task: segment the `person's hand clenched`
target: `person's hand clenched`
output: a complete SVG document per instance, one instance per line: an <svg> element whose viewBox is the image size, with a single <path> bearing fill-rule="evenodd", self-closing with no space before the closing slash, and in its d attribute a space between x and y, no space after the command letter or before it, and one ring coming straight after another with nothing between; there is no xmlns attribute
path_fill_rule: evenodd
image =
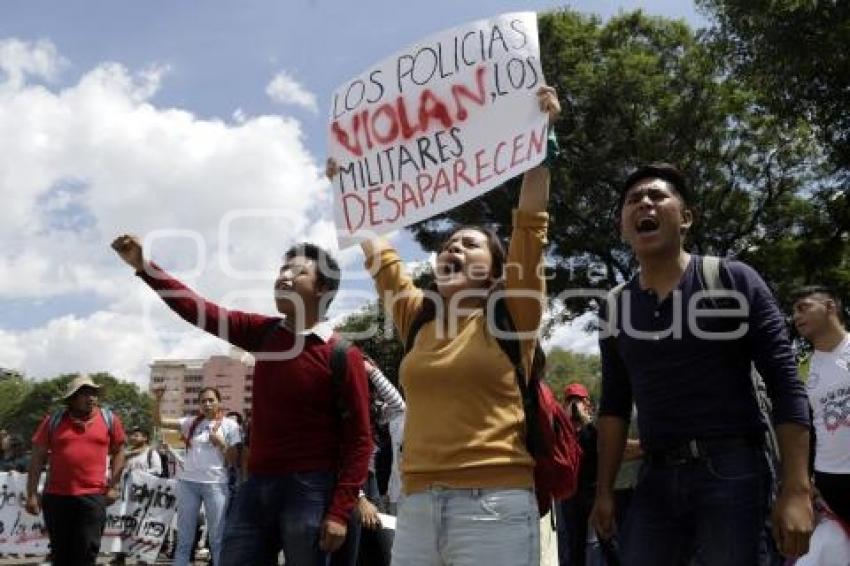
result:
<svg viewBox="0 0 850 566"><path fill-rule="evenodd" d="M111 246L122 259L129 265L137 271L143 270L144 266L144 258L142 245L137 237L127 234L120 235L112 242Z"/></svg>

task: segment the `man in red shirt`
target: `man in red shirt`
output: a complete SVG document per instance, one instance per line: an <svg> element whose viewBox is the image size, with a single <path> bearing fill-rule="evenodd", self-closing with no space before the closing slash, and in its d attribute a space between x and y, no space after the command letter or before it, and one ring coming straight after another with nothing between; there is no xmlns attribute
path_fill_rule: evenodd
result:
<svg viewBox="0 0 850 566"><path fill-rule="evenodd" d="M86 566L95 564L106 519L106 507L118 498L118 488L124 463L123 445L126 437L120 421L110 410L98 408L99 387L89 376L81 375L71 381L63 398L66 403L65 410L45 416L32 438L32 456L28 476L26 510L37 515L42 508L50 542L54 566ZM40 504L37 493L39 479L45 462L49 462L49 472ZM111 456L109 481L107 481L107 456Z"/></svg>
<svg viewBox="0 0 850 566"><path fill-rule="evenodd" d="M359 488L366 481L372 445L369 419L368 386L362 354L354 347L344 352L345 374L339 384L332 378L331 361L338 338L323 317L339 285L339 266L326 251L312 244L300 244L288 250L274 286L275 305L284 318L228 310L204 299L144 257L142 246L134 236L119 236L111 246L162 299L183 319L255 355L251 439L247 478L236 493L226 518L220 566L236 566L271 563L281 546L289 566L315 566L327 564L329 554L339 548L346 536L348 518L357 501Z"/></svg>

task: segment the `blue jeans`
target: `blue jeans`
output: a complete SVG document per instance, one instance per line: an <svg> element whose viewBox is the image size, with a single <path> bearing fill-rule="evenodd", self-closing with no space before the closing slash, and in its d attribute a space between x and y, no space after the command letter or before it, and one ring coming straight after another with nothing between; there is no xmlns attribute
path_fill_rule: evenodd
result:
<svg viewBox="0 0 850 566"><path fill-rule="evenodd" d="M206 519L209 544L214 564L218 565L221 551L224 511L227 501L228 488L226 483L205 483L183 480L178 480L177 485L177 540L174 563L175 566L186 566L194 562L191 554L201 506L203 502Z"/></svg>
<svg viewBox="0 0 850 566"><path fill-rule="evenodd" d="M452 489L433 488L403 498L400 504L396 531L392 552L392 564L399 566L481 566L537 566L539 562L540 541L538 509L533 491L528 489Z"/></svg>
<svg viewBox="0 0 850 566"><path fill-rule="evenodd" d="M659 566L695 563L704 566L751 566L757 564L761 537L765 523L770 482L766 459L762 447L738 445L712 451L698 459L675 465L658 464L651 460L644 463L626 521L623 541L624 563L630 566Z"/></svg>
<svg viewBox="0 0 850 566"><path fill-rule="evenodd" d="M330 502L335 482L335 475L330 472L304 472L287 474L251 475L240 486L232 503L225 527L223 550L220 562L214 566L262 566L277 563L277 551L282 548L287 566L327 566L329 556L319 549L319 538L322 521Z"/></svg>

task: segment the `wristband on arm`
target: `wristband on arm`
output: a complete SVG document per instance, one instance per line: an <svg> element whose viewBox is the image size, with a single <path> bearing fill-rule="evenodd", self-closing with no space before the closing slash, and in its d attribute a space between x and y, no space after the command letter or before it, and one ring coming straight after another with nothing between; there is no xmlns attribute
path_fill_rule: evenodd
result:
<svg viewBox="0 0 850 566"><path fill-rule="evenodd" d="M551 169L555 162L560 157L561 151L558 142L556 133L554 128L550 128L548 132L546 147L546 155L541 165Z"/></svg>

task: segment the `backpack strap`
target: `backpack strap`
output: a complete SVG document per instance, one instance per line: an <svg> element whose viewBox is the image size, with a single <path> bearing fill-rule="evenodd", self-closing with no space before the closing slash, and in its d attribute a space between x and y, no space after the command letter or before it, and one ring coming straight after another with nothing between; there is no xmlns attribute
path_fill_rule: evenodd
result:
<svg viewBox="0 0 850 566"><path fill-rule="evenodd" d="M183 438L186 449L189 449L191 446L191 440L193 436L195 431L199 425L205 419L204 414L200 413L196 415L189 427L187 434Z"/></svg>
<svg viewBox="0 0 850 566"><path fill-rule="evenodd" d="M350 416L350 412L344 398L344 388L347 378L347 357L350 346L349 342L340 336L336 336L332 341L330 359L331 381L331 386L332 392L340 419L345 420Z"/></svg>
<svg viewBox="0 0 850 566"><path fill-rule="evenodd" d="M55 411L51 414L50 419L48 423L48 446L52 445L52 440L53 436L61 421L66 412L66 408L62 408Z"/></svg>
<svg viewBox="0 0 850 566"><path fill-rule="evenodd" d="M152 456L153 448L149 446L147 450L147 467L149 471L152 467Z"/></svg>
<svg viewBox="0 0 850 566"><path fill-rule="evenodd" d="M623 281L625 282L620 283L610 290L608 294L608 298L614 299L618 298L628 283L628 281Z"/></svg>
<svg viewBox="0 0 850 566"><path fill-rule="evenodd" d="M101 415L104 421L107 428L108 433L110 440L110 444L111 446L114 440L113 430L114 418L114 414L110 408L101 406L99 407Z"/></svg>
<svg viewBox="0 0 850 566"><path fill-rule="evenodd" d="M417 334L421 329L425 322L419 314L417 313L412 322L407 334L404 347L404 354L408 353L412 350Z"/></svg>
<svg viewBox="0 0 850 566"><path fill-rule="evenodd" d="M522 358L521 341L515 338L516 330L505 300L499 297L494 304L494 324L496 329L502 332L510 333L511 337L495 337L500 347L507 356L513 365L517 383L521 396L522 404L526 422L526 446L530 454L535 458L541 453L542 443L538 437L539 411L538 400L529 386L528 377ZM540 348L539 342L535 347Z"/></svg>
<svg viewBox="0 0 850 566"><path fill-rule="evenodd" d="M257 344L257 350L259 350L268 340L281 323L282 318L278 317L272 317L264 323L262 331L259 340Z"/></svg>
<svg viewBox="0 0 850 566"><path fill-rule="evenodd" d="M58 427L66 411L65 407L52 413L48 425L48 444L52 443L52 438L55 431ZM113 431L114 413L107 407L100 406L99 410L107 428L111 444L114 439Z"/></svg>
<svg viewBox="0 0 850 566"><path fill-rule="evenodd" d="M527 381L526 371L522 363L522 355L520 341L514 338L498 337L496 339L502 349L508 357L513 365L517 367L518 373L522 373L526 379L522 381ZM494 327L500 331L514 334L516 330L505 301L502 297L495 301L494 308ZM524 385L521 389L528 389Z"/></svg>
<svg viewBox="0 0 850 566"><path fill-rule="evenodd" d="M704 287L706 291L726 290L721 277L722 259L716 256L702 256L701 260L701 268L703 279Z"/></svg>

